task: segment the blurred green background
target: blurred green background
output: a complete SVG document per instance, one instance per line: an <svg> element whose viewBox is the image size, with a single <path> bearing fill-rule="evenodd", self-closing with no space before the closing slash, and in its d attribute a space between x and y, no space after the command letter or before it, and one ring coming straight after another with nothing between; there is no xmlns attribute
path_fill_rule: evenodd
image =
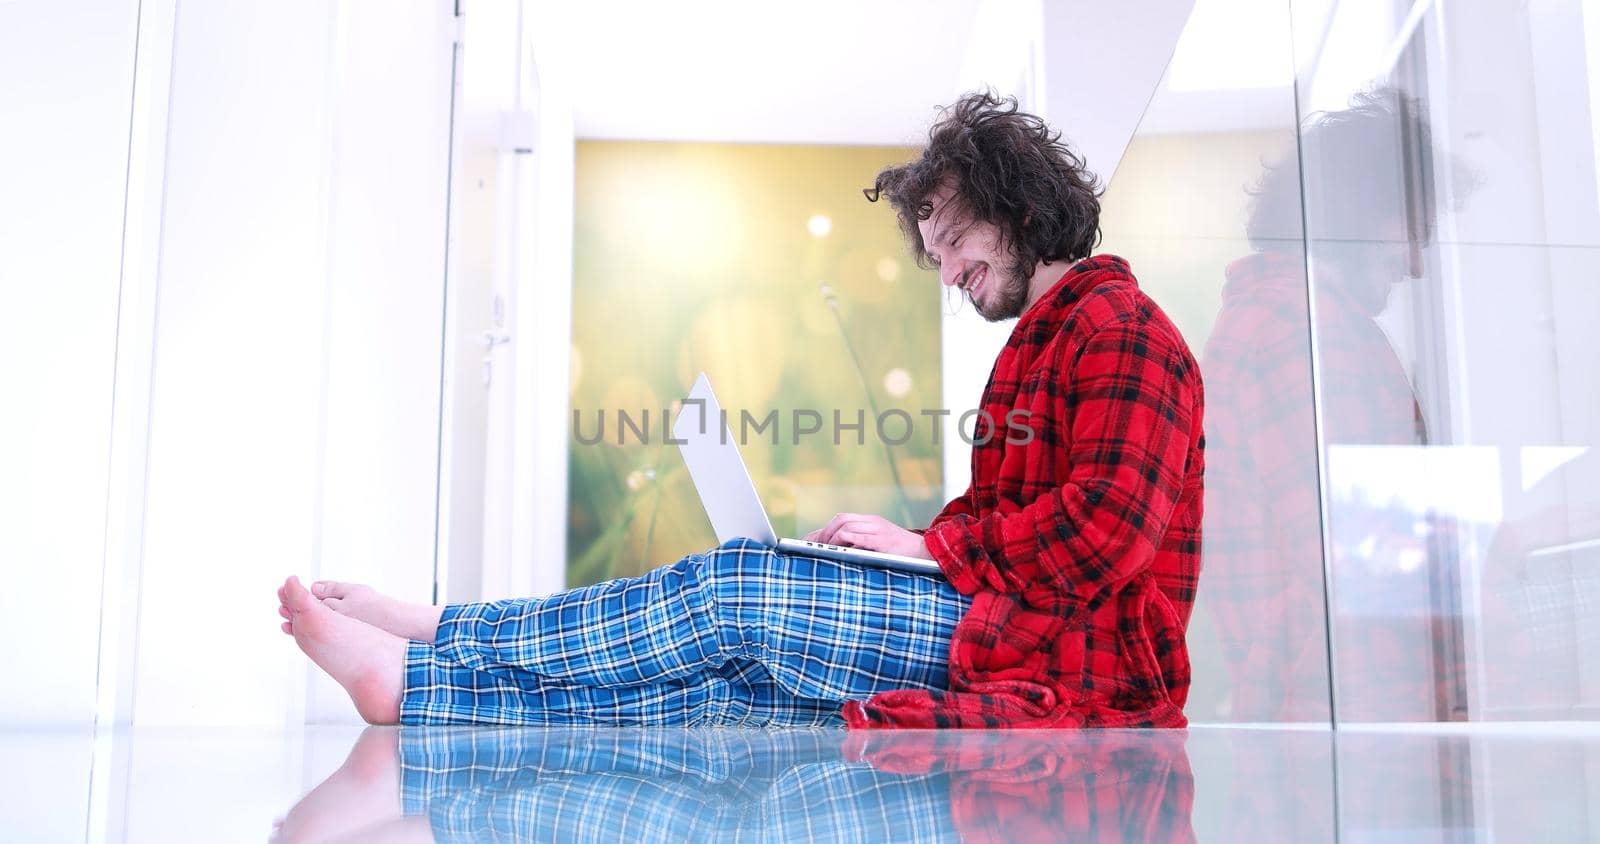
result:
<svg viewBox="0 0 1600 844"><path fill-rule="evenodd" d="M778 410L778 443L770 430L746 440L741 451L780 535L795 536L821 525L838 510L875 512L907 526L923 527L942 506L942 447L933 443L934 422L919 411L940 408L940 298L936 276L914 266L887 203L869 204L861 193L882 167L914 157L912 148L585 141L577 143L571 412L578 414L570 451L567 584L575 586L638 573L717 543L676 447L663 443L661 414L674 408L700 371L706 371L732 421L742 408L758 419ZM875 433L872 400L880 411L903 409L915 422L910 441L888 446ZM820 411L824 430L793 443L792 413L798 409ZM864 410L867 423L864 445L848 430L841 445L833 445L833 411L850 424ZM618 410L637 421L649 411L649 443L630 431L618 445ZM591 441L603 415L606 438L594 446L580 443L576 433ZM904 435L903 423L893 419L885 430L891 439ZM823 284L836 295L837 314L824 302Z"/></svg>

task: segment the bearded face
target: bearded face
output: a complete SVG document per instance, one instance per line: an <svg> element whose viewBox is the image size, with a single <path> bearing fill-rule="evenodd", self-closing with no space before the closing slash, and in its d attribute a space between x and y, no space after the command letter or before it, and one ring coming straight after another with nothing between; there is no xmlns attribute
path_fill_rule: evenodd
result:
<svg viewBox="0 0 1600 844"><path fill-rule="evenodd" d="M938 268L942 285L959 289L973 304L979 315L992 322L1015 318L1021 315L1028 298L1030 276L1019 267L1017 257L1007 244L998 226L972 218L959 203L953 185L944 185L930 197L931 212L917 224L924 244L927 260Z"/></svg>

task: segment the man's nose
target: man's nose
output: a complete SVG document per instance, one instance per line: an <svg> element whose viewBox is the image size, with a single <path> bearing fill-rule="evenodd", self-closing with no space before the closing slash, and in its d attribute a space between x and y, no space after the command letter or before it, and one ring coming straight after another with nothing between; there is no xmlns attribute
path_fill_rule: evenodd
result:
<svg viewBox="0 0 1600 844"><path fill-rule="evenodd" d="M954 264L954 261L940 265L940 269L941 283L945 286L954 286L959 282L960 274Z"/></svg>

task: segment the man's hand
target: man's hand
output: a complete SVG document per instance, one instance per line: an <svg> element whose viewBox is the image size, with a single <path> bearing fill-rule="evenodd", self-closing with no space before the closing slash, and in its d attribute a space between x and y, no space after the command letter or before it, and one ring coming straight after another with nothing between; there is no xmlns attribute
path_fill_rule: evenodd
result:
<svg viewBox="0 0 1600 844"><path fill-rule="evenodd" d="M807 534L804 538L809 541L846 546L923 559L932 559L921 535L900 527L879 516L848 513L840 513L822 528Z"/></svg>

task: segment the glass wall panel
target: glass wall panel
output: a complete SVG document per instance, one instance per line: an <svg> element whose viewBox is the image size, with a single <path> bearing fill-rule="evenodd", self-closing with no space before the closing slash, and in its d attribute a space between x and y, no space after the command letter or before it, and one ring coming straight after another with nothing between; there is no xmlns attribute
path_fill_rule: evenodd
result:
<svg viewBox="0 0 1600 844"><path fill-rule="evenodd" d="M1596 206L1596 8L1574 1L1531 4L1297 2L1292 5L1309 273L1331 588L1336 716L1348 721L1596 718L1600 708L1600 457L1593 449L1600 430L1600 346L1600 215Z"/></svg>
<svg viewBox="0 0 1600 844"><path fill-rule="evenodd" d="M1327 721L1331 716L1309 321L1302 237L1289 14L1282 3L1198 1L1168 68L1103 199L1103 250L1128 257L1141 284L1173 318L1200 359L1206 391L1206 492L1200 589L1187 636L1195 677L1186 712L1193 721Z"/></svg>

